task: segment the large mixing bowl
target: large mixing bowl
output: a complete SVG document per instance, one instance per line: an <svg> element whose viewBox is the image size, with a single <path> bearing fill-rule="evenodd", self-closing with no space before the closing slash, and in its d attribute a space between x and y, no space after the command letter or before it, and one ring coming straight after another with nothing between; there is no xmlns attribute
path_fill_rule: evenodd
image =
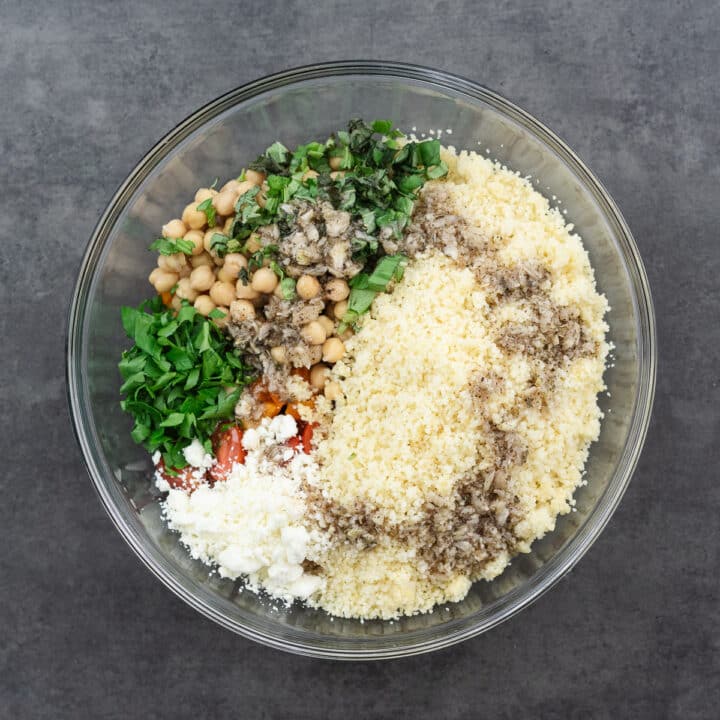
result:
<svg viewBox="0 0 720 720"><path fill-rule="evenodd" d="M82 264L70 311L67 353L69 397L76 433L91 477L106 510L129 545L160 580L197 610L241 635L278 648L307 655L351 659L398 657L437 649L482 633L524 608L572 568L598 536L618 504L634 470L646 433L654 390L656 355L653 309L645 272L630 232L612 199L574 153L547 128L518 107L476 83L445 73L404 64L372 62L342 62L296 69L269 77L232 91L193 114L151 149L118 190L95 229ZM402 129L420 132L443 129L443 140L460 148L479 149L538 182L544 194L556 196L581 235L595 269L599 290L607 296L612 309L608 316L615 357L605 376L609 393L599 398L605 415L599 440L591 447L585 485L576 492L577 510L558 519L557 527L492 582L477 582L464 601L391 623L339 619L299 606L279 610L233 582L209 575L206 567L192 559L161 520L160 508L150 486L151 466L147 453L130 439L131 419L119 410L118 354L129 344L121 328L119 307L136 304L151 293L146 278L156 259L146 248L164 222L177 215L198 187L234 175L276 138L289 146L324 137L356 116L393 119Z"/></svg>

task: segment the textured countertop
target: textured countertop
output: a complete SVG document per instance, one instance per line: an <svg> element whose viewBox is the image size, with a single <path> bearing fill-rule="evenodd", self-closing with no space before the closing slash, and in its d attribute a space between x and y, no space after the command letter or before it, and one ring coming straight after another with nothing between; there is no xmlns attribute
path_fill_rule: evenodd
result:
<svg viewBox="0 0 720 720"><path fill-rule="evenodd" d="M437 2L185 2L0 1L0 268L0 379L3 519L0 523L0 718L278 718L305 717L684 718L716 718L720 697L720 369L719 278L720 6L711 0L622 3L594 0L513 3ZM66 313L78 265L93 225L119 183L152 144L194 109L239 84L292 65L353 57L391 59L431 65L474 78L508 96L556 130L599 176L625 213L646 263L657 309L660 359L654 417L641 462L622 504L599 540L571 574L527 610L486 635L436 654L383 663L343 664L292 657L236 637L195 613L154 579L125 545L97 501L72 434L65 400L64 341Z"/></svg>

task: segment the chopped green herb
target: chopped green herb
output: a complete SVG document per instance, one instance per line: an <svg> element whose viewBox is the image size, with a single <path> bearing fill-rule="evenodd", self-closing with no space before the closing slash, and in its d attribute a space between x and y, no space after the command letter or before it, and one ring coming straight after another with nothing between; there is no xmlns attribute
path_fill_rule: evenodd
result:
<svg viewBox="0 0 720 720"><path fill-rule="evenodd" d="M156 297L137 308L123 307L121 312L124 331L136 344L124 353L118 367L124 382L120 391L125 397L121 402L122 409L134 417L133 439L151 453L160 450L167 469L177 469L186 465L182 450L194 437L207 444L219 421L231 418L242 388L252 380L251 372L228 339L210 319L203 317L185 300L176 316ZM214 309L209 318L223 317L224 312Z"/></svg>
<svg viewBox="0 0 720 720"><path fill-rule="evenodd" d="M205 214L209 228L215 226L216 215L216 211L214 206L212 202L213 198L211 197L198 204L196 209L203 212Z"/></svg>
<svg viewBox="0 0 720 720"><path fill-rule="evenodd" d="M157 238L148 248L163 255L171 255L181 252L187 255L191 255L194 248L194 242L180 238Z"/></svg>
<svg viewBox="0 0 720 720"><path fill-rule="evenodd" d="M280 282L281 292L284 300L291 300L295 297L296 291L296 282L293 278L285 277Z"/></svg>

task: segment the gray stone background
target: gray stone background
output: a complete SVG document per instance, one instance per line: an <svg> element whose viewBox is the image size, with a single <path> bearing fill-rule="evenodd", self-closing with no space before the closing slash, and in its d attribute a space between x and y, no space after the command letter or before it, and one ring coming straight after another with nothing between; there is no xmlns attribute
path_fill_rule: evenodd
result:
<svg viewBox="0 0 720 720"><path fill-rule="evenodd" d="M284 717L717 718L720 701L720 477L720 421L718 300L720 7L715 0L616 3L596 0L474 3L421 0L312 2L77 2L0 0L0 308L0 378L3 518L0 524L0 718L146 718ZM185 606L144 569L111 526L91 488L67 418L63 357L66 313L78 265L93 225L116 187L151 145L194 109L239 84L294 65L343 58L384 58L432 65L476 79L508 96L556 130L596 172L623 209L645 260L656 302L661 353L654 418L641 463L621 506L602 536L572 574L526 611L488 634L434 655L374 664L340 664L285 655L231 635Z"/></svg>

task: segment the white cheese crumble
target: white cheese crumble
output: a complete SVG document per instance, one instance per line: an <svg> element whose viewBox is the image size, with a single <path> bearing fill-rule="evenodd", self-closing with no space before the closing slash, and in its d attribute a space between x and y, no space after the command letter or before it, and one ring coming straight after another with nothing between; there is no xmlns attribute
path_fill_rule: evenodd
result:
<svg viewBox="0 0 720 720"><path fill-rule="evenodd" d="M243 464L235 464L227 480L211 485L204 483L191 493L178 489L170 489L162 507L169 527L180 533L181 542L187 546L192 556L216 567L222 577L236 578L244 575L248 587L254 590L263 589L270 595L288 603L296 598L305 599L322 588L324 580L303 570L303 560L315 558L328 542L319 530L305 528L305 498L302 488L304 482L317 483L318 467L312 457L283 445L298 432L295 420L289 416L278 416L244 432L243 445L247 453ZM198 460L193 449L185 457Z"/></svg>
<svg viewBox="0 0 720 720"><path fill-rule="evenodd" d="M213 464L213 456L206 452L201 442L197 439L193 439L191 443L183 449L183 455L190 466L197 468L210 468Z"/></svg>

